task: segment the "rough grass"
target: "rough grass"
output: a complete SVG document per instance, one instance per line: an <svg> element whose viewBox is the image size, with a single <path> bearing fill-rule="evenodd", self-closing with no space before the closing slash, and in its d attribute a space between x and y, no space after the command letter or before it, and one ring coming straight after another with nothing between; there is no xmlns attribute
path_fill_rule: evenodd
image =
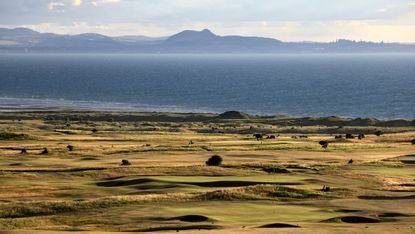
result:
<svg viewBox="0 0 415 234"><path fill-rule="evenodd" d="M303 199L312 199L326 197L322 192L272 185L257 185L250 186L217 190L209 192L187 193L154 194L142 195L115 196L106 198L84 201L28 202L22 202L10 204L0 204L0 218L17 218L38 216L51 215L73 212L122 206L130 204L134 204L158 202L177 202L194 201L217 200L229 201L248 200Z"/></svg>
<svg viewBox="0 0 415 234"><path fill-rule="evenodd" d="M153 194L149 195L125 196L117 196L86 201L72 201L38 202L22 202L11 204L0 204L1 209L0 212L0 218L17 218L50 215L72 212L77 212L85 210L98 209L121 206L134 203L152 202L173 201L184 201L192 199L194 196L190 194L164 194L162 195Z"/></svg>
<svg viewBox="0 0 415 234"><path fill-rule="evenodd" d="M294 199L309 199L326 197L326 195L320 192L309 190L299 189L282 186L272 185L254 185L256 186L238 187L240 188L226 189L218 190L206 193L198 196L201 200L257 200Z"/></svg>
<svg viewBox="0 0 415 234"><path fill-rule="evenodd" d="M9 132L0 132L0 140L26 140L31 138L26 134L20 134Z"/></svg>
<svg viewBox="0 0 415 234"><path fill-rule="evenodd" d="M173 227L194 228L171 218L189 215L204 215L224 229L214 231L225 232L231 229L240 231L242 226L250 227L249 231L258 231L257 227L269 224L301 224L301 230L310 225L322 225L319 221L342 217L372 217L376 214L385 214L390 217L377 216L379 220L390 219L403 226L414 221L413 184L415 177L413 159L414 146L409 141L415 138L415 128L411 126L388 126L386 122L371 120L371 126L359 125L363 120L328 118L253 117L248 119L234 120L219 119L213 114L121 113L1 113L0 118L0 133L6 133L0 143L0 230L23 229L90 231L177 231ZM367 138L360 140L334 141L334 135L365 132ZM219 167L205 167L206 160L214 154L223 156L223 165ZM257 141L252 137L252 133L280 134L279 138ZM322 149L317 143L322 140L331 142L328 149ZM133 165L126 167L119 166L122 159L130 161ZM376 130L388 133L379 137L369 134ZM38 154L43 147L49 148L49 155ZM345 218L342 222L343 228L353 224ZM332 188L329 192L321 192L323 184ZM66 145L75 145L75 151L67 151ZM308 139L292 138L299 135L307 135ZM20 154L22 147L28 150L27 154ZM99 132L93 133L94 127ZM347 163L352 158L353 164Z"/></svg>

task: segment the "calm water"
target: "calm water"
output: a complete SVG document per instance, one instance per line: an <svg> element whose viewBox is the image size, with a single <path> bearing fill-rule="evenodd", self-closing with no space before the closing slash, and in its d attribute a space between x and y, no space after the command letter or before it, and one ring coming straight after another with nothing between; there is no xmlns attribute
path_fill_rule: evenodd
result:
<svg viewBox="0 0 415 234"><path fill-rule="evenodd" d="M297 116L329 116L393 118L415 118L415 55L388 55L280 55L276 56L256 55L232 56L202 55L198 56L190 55L0 55L0 110L32 109L48 107L92 108L98 110L136 111L218 112L229 110L237 110L255 114L283 114Z"/></svg>

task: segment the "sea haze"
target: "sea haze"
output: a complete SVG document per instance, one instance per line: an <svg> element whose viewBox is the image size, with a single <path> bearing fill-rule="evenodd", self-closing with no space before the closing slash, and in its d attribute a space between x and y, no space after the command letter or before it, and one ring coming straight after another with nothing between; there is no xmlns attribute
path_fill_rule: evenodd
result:
<svg viewBox="0 0 415 234"><path fill-rule="evenodd" d="M253 114L270 115L282 114L296 116L319 116L372 117L387 119L415 117L415 54L353 54L341 55L337 54L283 55L162 55L54 54L0 54L0 111L25 110L37 110L45 108L64 108L115 111L161 111L184 112L222 112L228 110L237 110Z"/></svg>

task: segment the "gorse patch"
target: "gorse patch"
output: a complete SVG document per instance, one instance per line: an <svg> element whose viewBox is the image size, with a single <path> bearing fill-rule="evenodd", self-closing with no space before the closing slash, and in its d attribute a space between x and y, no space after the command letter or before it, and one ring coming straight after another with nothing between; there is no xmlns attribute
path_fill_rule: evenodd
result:
<svg viewBox="0 0 415 234"><path fill-rule="evenodd" d="M8 132L0 132L0 140L23 140L31 138L28 135L24 134L20 134Z"/></svg>

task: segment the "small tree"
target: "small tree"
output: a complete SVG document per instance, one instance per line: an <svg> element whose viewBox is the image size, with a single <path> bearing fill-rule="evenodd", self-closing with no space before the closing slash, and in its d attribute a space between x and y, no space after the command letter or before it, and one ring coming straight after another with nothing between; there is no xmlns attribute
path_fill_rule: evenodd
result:
<svg viewBox="0 0 415 234"><path fill-rule="evenodd" d="M50 153L49 152L47 148L46 148L45 147L41 153L42 155Z"/></svg>
<svg viewBox="0 0 415 234"><path fill-rule="evenodd" d="M130 161L124 159L123 161L122 159L121 165L123 166L127 166L132 164L129 162Z"/></svg>
<svg viewBox="0 0 415 234"><path fill-rule="evenodd" d="M253 136L257 139L255 140L259 141L263 139L263 135L261 134L253 134Z"/></svg>
<svg viewBox="0 0 415 234"><path fill-rule="evenodd" d="M325 150L328 146L330 144L326 141L320 141L319 144L323 147L321 148L325 148Z"/></svg>
<svg viewBox="0 0 415 234"><path fill-rule="evenodd" d="M374 134L377 136L379 136L383 135L382 131L376 131Z"/></svg>
<svg viewBox="0 0 415 234"><path fill-rule="evenodd" d="M220 166L223 160L221 156L217 155L215 155L211 156L206 162L206 165L209 166Z"/></svg>
<svg viewBox="0 0 415 234"><path fill-rule="evenodd" d="M331 188L325 185L324 185L321 191L326 192L330 192Z"/></svg>
<svg viewBox="0 0 415 234"><path fill-rule="evenodd" d="M74 146L70 145L67 146L67 147L69 151L73 151L74 150Z"/></svg>
<svg viewBox="0 0 415 234"><path fill-rule="evenodd" d="M352 136L354 135L349 133L347 134L346 135L346 139L353 139L356 137Z"/></svg>
<svg viewBox="0 0 415 234"><path fill-rule="evenodd" d="M414 138L411 142L414 146L415 144L415 140Z"/></svg>

